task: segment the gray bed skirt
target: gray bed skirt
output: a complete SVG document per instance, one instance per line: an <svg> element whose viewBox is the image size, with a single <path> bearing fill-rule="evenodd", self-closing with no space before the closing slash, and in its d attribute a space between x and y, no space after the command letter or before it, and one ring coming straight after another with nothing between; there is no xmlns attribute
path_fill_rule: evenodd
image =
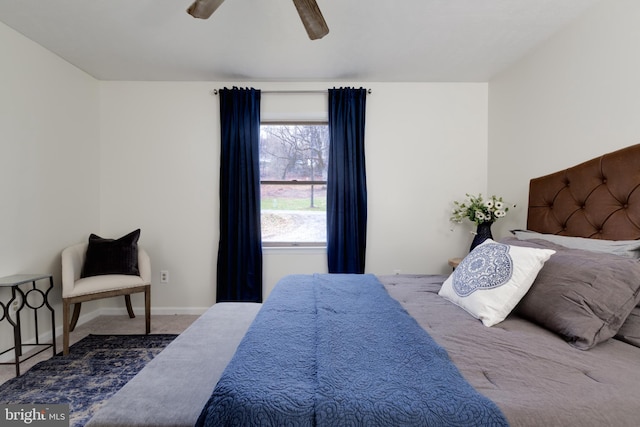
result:
<svg viewBox="0 0 640 427"><path fill-rule="evenodd" d="M219 303L214 305L181 334L115 395L94 416L86 426L93 427L132 427L193 426L201 412L221 374L232 357L239 343L261 307L259 303Z"/></svg>

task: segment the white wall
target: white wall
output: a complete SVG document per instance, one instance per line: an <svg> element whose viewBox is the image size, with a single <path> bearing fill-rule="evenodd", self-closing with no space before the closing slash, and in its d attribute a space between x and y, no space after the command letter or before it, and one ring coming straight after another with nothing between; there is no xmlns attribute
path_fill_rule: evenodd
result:
<svg viewBox="0 0 640 427"><path fill-rule="evenodd" d="M65 246L85 239L87 230L94 230L99 226L98 81L0 23L0 55L3 59L0 68L0 276L24 273L53 273L56 287L50 300L55 303L58 330L61 330L60 252ZM7 349L7 321L2 321L0 348ZM7 301L8 290L3 289L0 294L2 300ZM29 324L23 323L25 334L29 338ZM23 315L23 322L30 318Z"/></svg>
<svg viewBox="0 0 640 427"><path fill-rule="evenodd" d="M154 283L152 304L156 311L179 312L198 312L215 302L215 269L218 237L219 99L209 93L212 89L240 84L160 82L100 82L101 172L101 230L107 235L116 237L138 227L142 229L141 243L147 247L152 258ZM471 240L464 227L452 231L448 220L452 199L463 197L465 193L486 191L487 162L487 84L374 83L366 85L374 90L367 103L366 147L369 199L367 272L386 275L400 269L403 273L441 273L449 271L446 258L464 253ZM307 251L264 250L265 296L279 278L286 274L326 272L326 254L316 249ZM265 95L263 99L262 117L285 118L293 113L304 119L326 114L326 98L322 95ZM266 90L299 88L324 90L339 83L315 83L297 84L253 83L241 84ZM159 284L158 276L161 269L170 270L170 284Z"/></svg>
<svg viewBox="0 0 640 427"><path fill-rule="evenodd" d="M141 242L153 256L153 312L200 312L215 300L215 267L217 250L219 141L218 100L209 90L225 86L224 82L99 82L0 23L0 53L4 59L0 74L0 275L50 270L60 287L60 250L93 232L114 237L141 227ZM452 200L462 198L464 194L491 191L520 206L493 229L498 236L511 227L524 227L529 179L640 141L640 84L639 30L640 4L634 0L610 0L601 3L506 72L487 83L369 83L374 93L368 98L366 139L369 204L367 273L448 273L446 258L465 253L471 238L468 225L451 230L448 218ZM265 250L265 277L266 295L278 278L289 273L326 272L326 253L317 251ZM325 103L314 95L304 96L264 95L262 117L287 118L292 112L308 119L324 113ZM263 89L326 89L340 83L255 83L251 85ZM88 304L89 311L99 306L121 311L122 301L116 299ZM171 283L159 285L159 269L170 270ZM53 295L61 326L60 288ZM134 304L143 305L140 297L134 295Z"/></svg>
<svg viewBox="0 0 640 427"><path fill-rule="evenodd" d="M514 216L508 217L502 225L502 230L525 226L529 179L562 169L611 151L640 142L640 57L637 50L640 45L640 3L636 0L609 0L600 3L520 62L491 81L489 87L489 187L491 192L503 194L521 206Z"/></svg>
<svg viewBox="0 0 640 427"><path fill-rule="evenodd" d="M58 287L52 296L61 324L59 250L93 232L114 237L141 227L141 242L153 256L153 312L200 312L215 300L215 267L217 250L219 141L218 98L209 93L225 83L99 82L0 23L0 53L4 59L0 71L0 275L33 272L53 272ZM498 236L511 227L524 227L529 179L640 141L640 84L639 30L640 4L634 0L611 0L602 2L527 57L488 83L370 83L373 93L368 99L366 139L369 200L368 273L448 273L446 258L464 253L470 241L469 226L451 229L448 219L451 200L489 189L520 206L493 229ZM288 250L265 250L265 293L284 274L326 272L326 255L323 250L296 251ZM315 96L264 95L262 117L287 118L293 113L309 119L325 113L325 101ZM339 83L251 84L262 89L326 89ZM86 304L85 311L101 307L122 310L121 299ZM170 270L171 282L162 286L157 278L160 269ZM143 305L139 296L134 296L135 305Z"/></svg>
<svg viewBox="0 0 640 427"><path fill-rule="evenodd" d="M210 84L196 83L130 83L102 82L100 94L101 138L101 229L106 237L117 237L137 228L141 228L140 245L145 246L152 260L152 306L155 312L185 312L185 308L210 306L213 302L215 294L215 269L218 238L218 175L219 155L214 138L219 132L218 122L212 118L217 114L214 97L209 94ZM169 270L170 284L159 284L159 270ZM132 295L134 305L143 306L143 295Z"/></svg>
<svg viewBox="0 0 640 427"><path fill-rule="evenodd" d="M52 271L60 287L60 249L87 238L90 232L113 238L141 227L141 242L151 254L153 267L152 301L154 313L200 312L215 301L215 271L218 237L219 101L210 89L239 84L215 82L99 82L8 28L0 24L0 50L8 60L0 70L2 157L2 203L0 275L34 271ZM465 253L471 238L465 226L452 231L448 219L452 200L487 188L487 83L370 83L373 93L368 97L366 140L369 199L369 224L367 256L367 273L448 273L447 258ZM314 250L265 250L265 296L283 274L326 272L326 252ZM263 118L315 118L326 115L325 95L263 95ZM260 89L326 89L342 82L297 84L252 83ZM82 311L87 314L98 308L122 312L123 302L120 298L87 303ZM170 270L170 284L159 284L159 270ZM52 297L61 319L59 287ZM140 307L143 299L134 294L134 305Z"/></svg>

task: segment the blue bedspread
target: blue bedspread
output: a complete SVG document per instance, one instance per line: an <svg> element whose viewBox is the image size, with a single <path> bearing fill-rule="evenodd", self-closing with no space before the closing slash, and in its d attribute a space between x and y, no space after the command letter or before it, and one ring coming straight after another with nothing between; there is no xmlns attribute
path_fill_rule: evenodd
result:
<svg viewBox="0 0 640 427"><path fill-rule="evenodd" d="M281 280L263 306L215 388L198 421L198 426L507 426L507 421L495 404L475 391L461 375L446 353L386 291L381 283L373 275L293 275Z"/></svg>

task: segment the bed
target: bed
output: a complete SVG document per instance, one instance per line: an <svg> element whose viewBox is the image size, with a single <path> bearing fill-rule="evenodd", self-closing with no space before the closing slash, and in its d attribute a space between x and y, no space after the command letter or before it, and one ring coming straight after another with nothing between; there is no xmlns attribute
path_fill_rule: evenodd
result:
<svg viewBox="0 0 640 427"><path fill-rule="evenodd" d="M109 401L91 420L89 426L254 425L388 425L390 419L401 425L636 426L640 417L640 307L640 265L640 189L640 144L608 154L554 174L531 180L527 228L497 242L488 242L451 276L431 275L359 276L355 284L340 276L336 287L327 275L291 276L278 285L263 306L256 304L216 304ZM528 286L513 286L513 293L524 293L504 315L503 303L487 316L467 305L444 298L442 289L466 283L463 279L484 261L479 255L509 249L514 272L508 277L509 284L526 260L540 265ZM502 286L471 292L476 295L508 288ZM315 385L302 382L299 377L317 378ZM255 365L257 358L269 361L268 365ZM244 418L248 412L256 416L252 421ZM496 321L490 328L482 323Z"/></svg>

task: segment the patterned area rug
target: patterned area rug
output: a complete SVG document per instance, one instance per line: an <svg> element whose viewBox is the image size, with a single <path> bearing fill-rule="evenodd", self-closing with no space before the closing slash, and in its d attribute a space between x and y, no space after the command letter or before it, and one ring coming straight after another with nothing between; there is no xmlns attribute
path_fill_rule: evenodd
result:
<svg viewBox="0 0 640 427"><path fill-rule="evenodd" d="M90 335L70 347L70 355L63 357L61 353L50 359L38 363L21 376L8 381L0 386L0 402L12 404L69 404L70 414L70 425L76 427L84 426L95 412L103 406L109 398L121 388L178 335L168 334L157 335Z"/></svg>

